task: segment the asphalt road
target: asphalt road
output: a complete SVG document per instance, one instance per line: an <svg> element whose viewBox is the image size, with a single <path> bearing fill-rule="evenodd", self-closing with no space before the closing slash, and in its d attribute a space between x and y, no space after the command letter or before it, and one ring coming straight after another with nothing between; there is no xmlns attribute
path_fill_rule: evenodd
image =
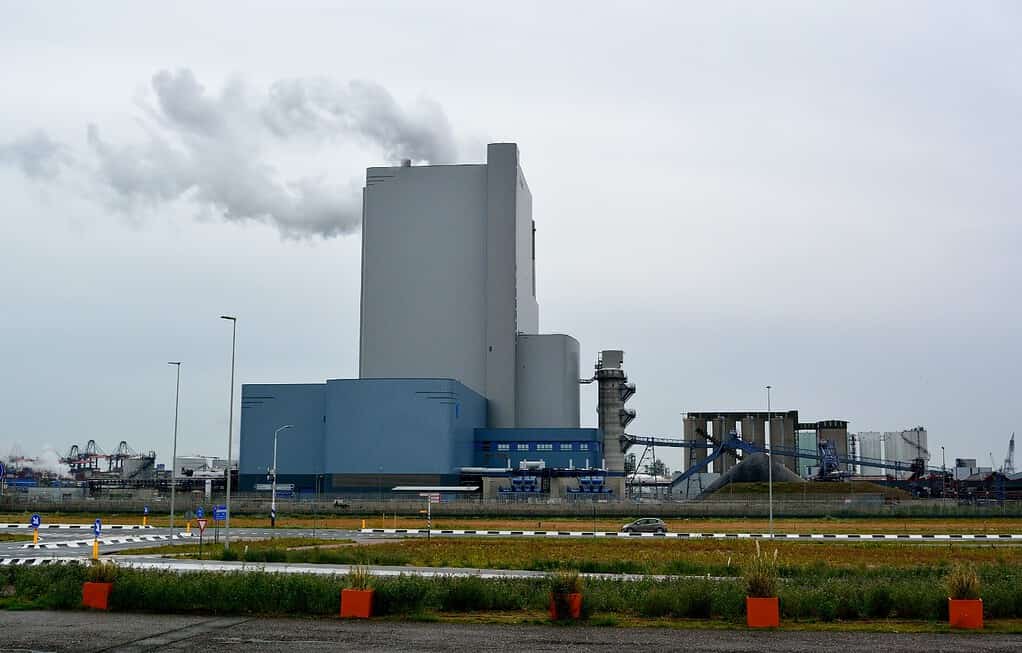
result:
<svg viewBox="0 0 1022 653"><path fill-rule="evenodd" d="M309 620L75 612L0 612L0 651L182 651L207 650L252 653L271 652L352 650L363 651L535 651L571 649L589 651L685 651L695 653L754 651L845 653L852 651L882 651L891 653L1020 651L1022 636L987 634L901 634L809 632L752 632L744 630L686 630L649 628L565 627L345 621L327 619Z"/></svg>
<svg viewBox="0 0 1022 653"><path fill-rule="evenodd" d="M0 542L0 557L87 557L91 555L91 530L63 530L53 529L40 533L40 544L50 544L73 541L89 542L76 547L40 548L23 548L25 544L31 543L31 531L25 532L26 540ZM193 529L194 537L175 540L136 541L121 543L101 543L100 554L107 555L121 550L163 546L170 544L199 544L198 532ZM232 528L232 537L254 538L285 537L313 537L313 530L307 529ZM315 537L325 539L349 539L360 542L393 539L393 535L363 534L356 530L316 529ZM121 531L103 531L102 538L143 538L147 536L170 535L171 531L166 528L152 528L143 530ZM213 544L213 529L207 529L204 539L205 544ZM179 528L173 532L181 532Z"/></svg>

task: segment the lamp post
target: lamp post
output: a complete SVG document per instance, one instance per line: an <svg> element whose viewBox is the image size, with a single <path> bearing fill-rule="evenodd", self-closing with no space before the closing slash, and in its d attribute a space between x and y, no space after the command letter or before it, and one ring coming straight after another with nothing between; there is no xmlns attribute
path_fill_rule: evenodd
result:
<svg viewBox="0 0 1022 653"><path fill-rule="evenodd" d="M766 385L768 414L768 419L767 423L769 434L769 446L767 450L768 466L768 499L769 521L769 530L772 538L774 529L773 524L772 487L772 441L771 404L771 385Z"/></svg>
<svg viewBox="0 0 1022 653"><path fill-rule="evenodd" d="M277 476L277 444L278 434L284 430L293 428L293 425L284 425L275 430L273 441L273 455L272 474L271 497L271 528L275 528L276 512L276 498Z"/></svg>
<svg viewBox="0 0 1022 653"><path fill-rule="evenodd" d="M224 537L225 549L229 548L230 528L231 473L231 460L232 450L234 391L236 344L236 331L237 317L222 315L221 318L232 322L232 353L231 362L228 440L226 467L226 506L225 533Z"/></svg>
<svg viewBox="0 0 1022 653"><path fill-rule="evenodd" d="M942 505L946 497L946 469L945 446L941 444L942 458L942 464L941 487L941 493Z"/></svg>
<svg viewBox="0 0 1022 653"><path fill-rule="evenodd" d="M167 364L176 366L176 382L175 403L174 420L173 441L171 471L171 496L169 526L172 537L174 528L175 506L176 482L176 455L178 428L179 395L180 383L180 375L181 361L169 362Z"/></svg>

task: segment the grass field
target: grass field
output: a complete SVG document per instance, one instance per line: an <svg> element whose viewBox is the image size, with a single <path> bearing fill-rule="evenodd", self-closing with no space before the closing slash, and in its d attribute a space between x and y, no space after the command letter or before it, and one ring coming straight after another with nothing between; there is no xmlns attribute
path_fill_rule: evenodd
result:
<svg viewBox="0 0 1022 653"><path fill-rule="evenodd" d="M1022 519L982 517L972 518L820 518L774 519L774 532L892 533L1022 533ZM432 527L443 529L510 529L593 530L594 519L551 518L531 519L500 518L467 518L438 516L433 519ZM368 528L425 528L424 518L376 514L364 517L336 516L315 518L311 515L278 515L277 528L321 528L360 529L364 520ZM682 532L768 532L769 521L763 518L665 518L671 531ZM48 513L43 515L44 523L72 523L91 524L97 516L108 524L141 524L141 516L121 514L70 514ZM269 527L269 518L236 515L230 522L235 527ZM597 530L616 531L631 518L597 518L594 523ZM0 515L0 522L28 522L30 513ZM167 516L155 516L150 521L151 525L167 527L169 523ZM655 510L648 514L637 511L633 517L657 516ZM184 520L179 517L175 524L183 528Z"/></svg>
<svg viewBox="0 0 1022 653"><path fill-rule="evenodd" d="M0 542L17 541L21 541L32 540L30 532L26 531L26 533L0 533Z"/></svg>
<svg viewBox="0 0 1022 653"><path fill-rule="evenodd" d="M338 546L338 541L294 538L235 543L229 558L256 562L280 562L540 570L573 569L588 572L683 575L734 576L740 574L742 562L754 554L755 541L593 540L566 539L458 538L412 539L363 545ZM913 577L942 574L955 561L967 560L999 571L1000 575L1022 577L1022 546L942 545L859 543L815 543L781 542L762 545L769 551L777 550L782 576L790 578L814 578L879 575ZM162 552L195 557L199 548L195 545L139 549L123 554L156 554ZM223 559L224 549L207 547L204 555Z"/></svg>

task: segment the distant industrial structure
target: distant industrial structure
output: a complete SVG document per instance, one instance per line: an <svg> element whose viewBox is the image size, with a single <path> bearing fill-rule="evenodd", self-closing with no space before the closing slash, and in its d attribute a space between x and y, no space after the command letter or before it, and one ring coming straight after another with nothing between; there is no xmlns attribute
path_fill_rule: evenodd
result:
<svg viewBox="0 0 1022 653"><path fill-rule="evenodd" d="M113 452L108 454L99 447L95 440L89 440L83 449L76 444L72 445L67 453L59 461L66 465L72 478L79 481L98 480L109 480L113 481L126 480L144 481L154 479L156 475L156 455L154 451L140 453L131 448L126 441L121 441Z"/></svg>
<svg viewBox="0 0 1022 653"><path fill-rule="evenodd" d="M242 396L239 490L252 490L264 484L271 464L274 431L283 425L293 425L279 444L277 468L280 480L305 489L371 495L396 486L432 488L474 487L486 496L624 495L623 432L624 375L619 351L595 371L603 402L599 430L579 428L580 343L568 334L540 334L535 275L536 240L531 197L514 143L489 144L485 164L412 166L409 160L396 167L368 168L363 196L362 257L359 377L308 384L244 384Z"/></svg>
<svg viewBox="0 0 1022 653"><path fill-rule="evenodd" d="M571 335L540 333L536 281L536 233L531 196L514 143L490 144L482 164L374 167L367 170L363 192L361 293L358 378L298 384L243 384L238 486L241 492L265 492L272 466L279 482L292 485L296 491L383 497L391 492L457 493L490 498L624 498L628 486L671 492L690 485L690 479L726 474L750 456L769 452L786 476L832 481L863 474L894 482L927 478L928 490L945 491L948 474L932 472L926 430L920 427L899 432L850 434L845 420L801 421L798 410L694 411L685 414L681 438L629 434L626 429L637 415L625 405L637 390L626 376L622 350L602 350L591 377L580 378L580 345ZM655 463L657 446L686 448L686 469L670 477L638 473L643 461ZM580 384L597 383L598 428L580 428ZM644 448L626 477L624 456L630 447ZM274 437L286 426L280 439L274 466Z"/></svg>
<svg viewBox="0 0 1022 653"><path fill-rule="evenodd" d="M909 461L920 460L925 466L932 462L928 444L928 435L925 427L919 426L914 428L900 431L880 432L862 432L851 434L850 438L858 453L857 458L861 460L900 461ZM867 464L858 464L856 472L864 476L879 476L889 472L883 468ZM894 472L895 478L903 480L909 478L910 472Z"/></svg>

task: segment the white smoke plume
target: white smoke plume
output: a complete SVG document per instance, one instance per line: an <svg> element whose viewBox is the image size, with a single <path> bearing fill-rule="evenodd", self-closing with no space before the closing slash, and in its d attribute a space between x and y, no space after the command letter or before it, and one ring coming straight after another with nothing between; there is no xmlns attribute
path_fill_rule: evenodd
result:
<svg viewBox="0 0 1022 653"><path fill-rule="evenodd" d="M152 76L150 95L140 101L145 138L139 143L117 144L105 139L96 125L87 126L87 157L72 156L72 150L40 132L0 146L0 161L18 166L28 177L40 180L56 180L64 166L78 165L94 184L98 184L111 204L127 212L183 200L194 202L204 214L212 213L230 221L254 220L274 225L284 237L333 236L355 232L360 224L361 180L331 181L326 174L288 178L277 166L270 151L276 145L295 143L314 145L351 143L376 149L390 161L406 158L421 162L444 163L456 159L456 149L450 126L441 107L423 99L411 110L403 109L385 88L370 82L339 83L321 79L289 79L276 82L263 92L253 91L240 81L229 82L218 93L210 93L187 68L175 72L161 71Z"/></svg>
<svg viewBox="0 0 1022 653"><path fill-rule="evenodd" d="M70 476L70 467L60 461L61 456L55 448L47 444L42 446L42 452L37 456L26 456L23 448L20 443L13 443L7 461L9 468L8 473L12 474L24 467L30 468L37 473L42 472L53 474L59 477L66 478Z"/></svg>

